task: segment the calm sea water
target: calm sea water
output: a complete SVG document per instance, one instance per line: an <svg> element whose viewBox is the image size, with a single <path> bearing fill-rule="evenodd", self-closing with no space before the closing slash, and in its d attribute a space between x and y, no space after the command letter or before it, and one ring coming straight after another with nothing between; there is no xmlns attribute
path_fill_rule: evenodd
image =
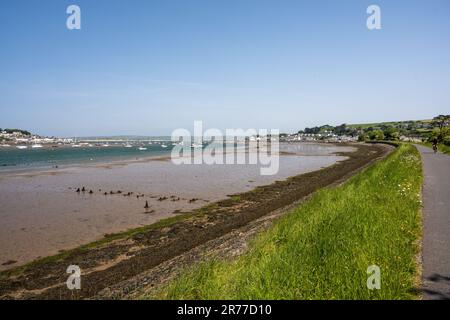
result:
<svg viewBox="0 0 450 320"><path fill-rule="evenodd" d="M21 170L30 168L53 168L57 166L73 165L100 162L105 162L125 160L147 157L169 156L173 148L176 144L171 141L169 137L153 137L136 140L125 140L105 142L96 142L95 138L90 138L79 143L89 143L91 146L72 147L71 145L60 145L56 147L48 146L41 148L35 148L19 149L14 146L4 147L0 147L0 172ZM214 141L209 145L218 145ZM146 150L139 150L140 147L146 148ZM108 143L108 148L102 145ZM132 145L128 148L124 145ZM209 144L205 142L204 147ZM196 141L192 140L191 143Z"/></svg>
<svg viewBox="0 0 450 320"><path fill-rule="evenodd" d="M108 147L100 146L85 146L74 148L69 145L56 147L48 147L32 149L31 147L21 150L14 146L6 147L0 147L0 172L15 171L37 168L48 168L89 163L127 160L139 158L165 156L170 155L171 151L175 145L168 139L150 140L132 141L110 142ZM329 155L335 152L339 149L330 145L325 145L301 143L288 146L281 144L280 150L293 152L299 155ZM126 143L130 143L133 147L125 147ZM139 147L145 147L147 150L139 150ZM239 143L239 147L244 146ZM212 145L217 144L213 142Z"/></svg>
<svg viewBox="0 0 450 320"><path fill-rule="evenodd" d="M117 145L111 145L108 147L82 147L76 148L69 146L61 146L56 148L48 147L33 149L29 148L24 150L20 150L15 147L0 147L0 170L5 171L30 168L42 168L77 164L81 164L89 162L104 162L114 160L122 160L144 157L168 155L174 146L171 142L154 142L150 144L146 142L137 144L129 148L123 146L123 144ZM147 148L147 150L138 150L141 146ZM165 149L163 145L167 146Z"/></svg>

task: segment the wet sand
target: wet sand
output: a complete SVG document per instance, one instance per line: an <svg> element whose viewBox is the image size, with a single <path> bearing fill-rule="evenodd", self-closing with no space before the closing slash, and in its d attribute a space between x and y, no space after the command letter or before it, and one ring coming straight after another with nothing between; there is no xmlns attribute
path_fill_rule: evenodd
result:
<svg viewBox="0 0 450 320"><path fill-rule="evenodd" d="M0 273L0 299L123 299L148 286L155 288L164 285L165 280L175 275L177 271L201 261L202 257L209 258L213 253L207 246L224 249L223 254L230 250L230 254L242 245L242 232L263 220L269 219L274 214L284 214L316 190L341 183L356 173L389 154L393 147L379 144L374 145L356 144L356 151L338 154L347 158L323 169L298 175L244 192L230 198L218 201L164 223L134 229L126 233L109 236L102 241L68 251L63 254L47 258L26 266L11 269ZM65 271L68 265L77 265L82 269L83 283L81 290L69 290L66 285L67 275ZM206 250L200 257L194 252L199 250Z"/></svg>
<svg viewBox="0 0 450 320"><path fill-rule="evenodd" d="M346 158L332 153L351 151L351 147L338 147L330 145L300 144L283 144L281 148L280 167L278 174L271 176L261 176L258 165L175 165L166 158L147 159L71 167L43 171L35 170L27 172L13 173L3 172L0 176L0 270L14 267L41 257L55 254L62 250L69 249L102 238L106 234L114 233L137 227L151 224L159 220L199 208L211 202L226 198L230 194L240 193L292 176L317 170L331 165ZM85 192L75 192L85 186ZM150 209L143 209L147 201Z"/></svg>

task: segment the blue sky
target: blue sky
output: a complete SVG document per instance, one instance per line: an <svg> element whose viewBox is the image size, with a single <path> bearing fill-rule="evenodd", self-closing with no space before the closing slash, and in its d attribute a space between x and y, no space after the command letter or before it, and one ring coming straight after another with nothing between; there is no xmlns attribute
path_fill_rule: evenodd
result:
<svg viewBox="0 0 450 320"><path fill-rule="evenodd" d="M191 128L194 120L203 120L205 127L228 128L276 128L286 132L314 125L370 122L429 118L437 114L450 112L450 2L446 0L383 1L345 0L340 1L260 0L126 0L8 0L0 3L0 127L18 127L47 135L74 136L127 134L168 135L176 128ZM382 30L370 31L366 28L366 9L371 4L380 5L382 15ZM66 29L66 7L71 4L80 5L82 13L82 30Z"/></svg>

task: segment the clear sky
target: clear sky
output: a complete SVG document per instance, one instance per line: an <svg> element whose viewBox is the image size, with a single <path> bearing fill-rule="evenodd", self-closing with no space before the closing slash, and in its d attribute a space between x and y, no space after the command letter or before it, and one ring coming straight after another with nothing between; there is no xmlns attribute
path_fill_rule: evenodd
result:
<svg viewBox="0 0 450 320"><path fill-rule="evenodd" d="M450 0L371 0L311 1L291 0L129 0L6 0L0 2L0 127L18 127L46 135L73 136L133 134L150 135L169 135L176 128L192 128L194 120L203 120L206 127L227 128L276 128L284 132L325 124L357 123L430 118L437 114L450 113ZM71 4L80 5L82 13L82 30L66 29L66 7ZM371 3L381 6L382 30L369 31L366 26L367 8Z"/></svg>

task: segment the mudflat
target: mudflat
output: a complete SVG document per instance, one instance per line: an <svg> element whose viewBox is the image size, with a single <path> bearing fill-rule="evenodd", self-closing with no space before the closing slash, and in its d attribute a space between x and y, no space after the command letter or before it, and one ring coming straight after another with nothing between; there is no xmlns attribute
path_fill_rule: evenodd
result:
<svg viewBox="0 0 450 320"><path fill-rule="evenodd" d="M274 211L287 206L310 194L318 189L344 180L355 172L388 153L389 148L382 145L359 145L353 145L353 150L336 154L344 160L327 167L295 176L247 191L242 191L227 199L215 201L170 220L148 226L117 236L110 236L98 243L65 252L57 256L33 263L27 266L10 270L2 273L0 279L0 296L21 299L79 299L93 297L104 289L136 276L157 266L162 263L209 241L220 237ZM66 268L70 265L78 265L82 270L83 285L81 290L69 291L65 283L67 279Z"/></svg>
<svg viewBox="0 0 450 320"><path fill-rule="evenodd" d="M32 170L17 172L0 172L0 271L17 266L38 258L56 254L62 250L67 250L103 238L105 234L110 234L151 224L165 218L176 216L204 206L212 202L227 198L229 194L245 192L257 187L298 174L316 170L346 158L333 154L337 151L350 151L349 147L339 147L323 144L281 144L280 171L274 176L261 176L258 165L175 165L167 158L156 157L147 159L101 163L48 170ZM150 208L145 210L146 202Z"/></svg>

